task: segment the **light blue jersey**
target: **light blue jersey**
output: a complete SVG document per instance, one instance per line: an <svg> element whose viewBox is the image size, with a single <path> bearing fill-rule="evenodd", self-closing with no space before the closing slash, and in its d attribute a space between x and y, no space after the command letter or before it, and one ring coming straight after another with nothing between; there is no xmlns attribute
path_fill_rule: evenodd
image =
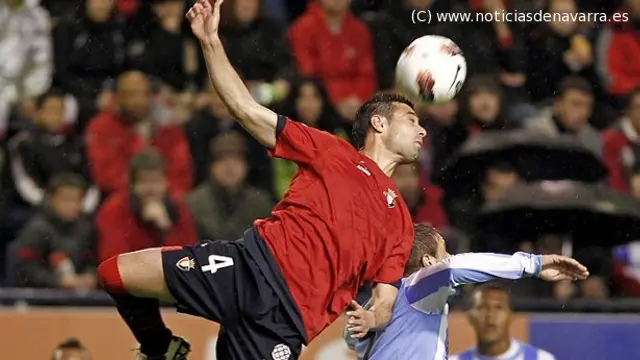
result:
<svg viewBox="0 0 640 360"><path fill-rule="evenodd" d="M454 255L433 266L423 268L403 280L393 310L392 319L383 332L372 338L376 344L363 342L359 347L372 349L369 354L359 355L359 359L378 360L442 360L447 358L448 350L448 328L447 315L449 310L447 302L450 296L455 294L455 287L465 284L485 282L496 279L516 279L537 276L541 269L541 256L519 252L513 255L506 255L487 253L471 253Z"/></svg>
<svg viewBox="0 0 640 360"><path fill-rule="evenodd" d="M533 346L516 340L512 340L509 348L502 354L492 357L484 356L478 353L477 349L473 348L456 355L451 356L449 360L555 360L554 356L545 350L539 349Z"/></svg>

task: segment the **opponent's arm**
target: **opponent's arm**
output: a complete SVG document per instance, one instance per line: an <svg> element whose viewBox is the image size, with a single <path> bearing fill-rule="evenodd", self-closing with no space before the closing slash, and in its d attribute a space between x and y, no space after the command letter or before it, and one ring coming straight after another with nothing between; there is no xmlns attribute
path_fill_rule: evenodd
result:
<svg viewBox="0 0 640 360"><path fill-rule="evenodd" d="M212 5L209 0L198 0L188 12L187 17L191 23L192 30L200 41L208 71L210 81L231 114L241 125L261 143L270 149L274 149L276 140L277 115L272 111L260 105L255 101L239 76L230 63L218 34L218 27L220 16L220 6L223 0L211 0L214 4Z"/></svg>
<svg viewBox="0 0 640 360"><path fill-rule="evenodd" d="M373 295L367 304L371 306L367 310L354 300L352 303L354 310L347 312L348 319L345 331L345 337L348 336L360 339L365 337L369 331L380 331L391 321L393 308L396 299L398 294L398 288L394 285L378 283L373 288Z"/></svg>

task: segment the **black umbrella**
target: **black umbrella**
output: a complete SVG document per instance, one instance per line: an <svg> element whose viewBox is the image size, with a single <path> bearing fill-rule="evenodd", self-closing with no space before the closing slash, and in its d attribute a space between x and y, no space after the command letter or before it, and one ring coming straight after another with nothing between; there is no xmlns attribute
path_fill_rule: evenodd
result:
<svg viewBox="0 0 640 360"><path fill-rule="evenodd" d="M540 182L518 185L506 193L498 200L486 203L481 209L478 219L479 231L504 235L509 238L519 240L543 234L571 234L578 245L614 245L640 238L640 200L605 187L570 181L544 181Z"/></svg>
<svg viewBox="0 0 640 360"><path fill-rule="evenodd" d="M571 135L550 136L533 132L521 130L511 131L489 131L471 136L445 165L443 169L436 171L436 181L445 191L448 197L455 197L471 193L476 189L480 181L488 168L497 163L507 163L514 167L523 179L527 181L546 180L561 180L566 179L587 182L596 182L605 178L607 171L599 156L583 144L578 137Z"/></svg>

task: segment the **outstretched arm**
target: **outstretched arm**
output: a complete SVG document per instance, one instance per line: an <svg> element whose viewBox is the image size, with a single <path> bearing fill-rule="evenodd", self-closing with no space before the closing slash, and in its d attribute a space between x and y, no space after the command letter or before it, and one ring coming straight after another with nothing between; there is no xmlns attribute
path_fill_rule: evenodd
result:
<svg viewBox="0 0 640 360"><path fill-rule="evenodd" d="M278 122L277 115L272 111L258 104L253 98L228 59L218 34L218 26L220 18L220 6L223 0L197 0L187 14L187 18L191 24L192 31L200 41L208 71L211 83L235 119L251 134L261 143L269 149L274 149L276 140L276 129Z"/></svg>

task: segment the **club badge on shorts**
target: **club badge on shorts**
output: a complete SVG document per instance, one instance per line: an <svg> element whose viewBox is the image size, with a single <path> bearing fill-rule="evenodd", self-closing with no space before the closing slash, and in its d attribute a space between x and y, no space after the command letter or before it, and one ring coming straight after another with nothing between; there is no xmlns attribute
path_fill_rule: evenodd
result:
<svg viewBox="0 0 640 360"><path fill-rule="evenodd" d="M389 208L394 208L396 205L396 201L397 195L392 189L388 189L388 190L384 192L385 197Z"/></svg>
<svg viewBox="0 0 640 360"><path fill-rule="evenodd" d="M176 264L177 267L181 270L187 272L193 269L195 269L195 262L194 260L189 258L190 257L182 257Z"/></svg>

